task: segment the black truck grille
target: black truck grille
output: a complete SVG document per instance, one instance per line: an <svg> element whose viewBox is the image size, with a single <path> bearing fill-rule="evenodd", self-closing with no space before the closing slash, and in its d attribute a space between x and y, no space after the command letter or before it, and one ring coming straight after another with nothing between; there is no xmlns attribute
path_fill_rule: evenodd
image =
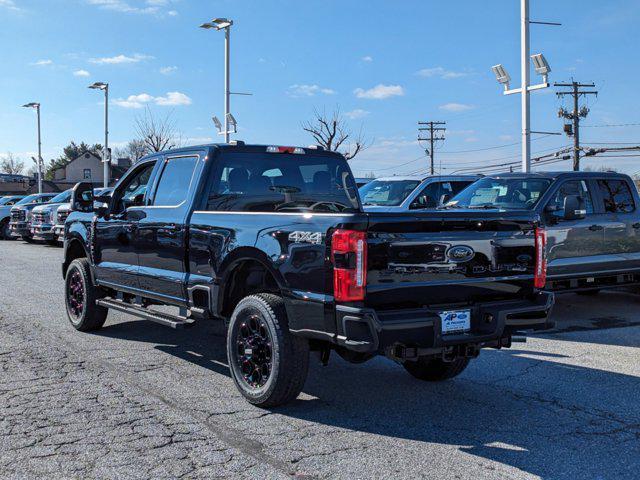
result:
<svg viewBox="0 0 640 480"><path fill-rule="evenodd" d="M23 210L19 210L15 211L11 211L11 221L25 221L26 217L26 212Z"/></svg>

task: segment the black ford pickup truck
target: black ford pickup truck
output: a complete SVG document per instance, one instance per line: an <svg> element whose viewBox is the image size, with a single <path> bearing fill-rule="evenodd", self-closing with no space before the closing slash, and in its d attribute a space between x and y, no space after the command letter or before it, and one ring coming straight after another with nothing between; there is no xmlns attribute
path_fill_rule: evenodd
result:
<svg viewBox="0 0 640 480"><path fill-rule="evenodd" d="M407 214L363 213L352 172L343 156L317 148L249 146L233 141L230 145L211 145L166 151L142 159L120 180L111 197L93 197L90 184L80 183L74 188L71 213L65 222L63 274L66 282L66 309L72 325L82 332L102 327L110 308L176 328L186 327L196 321L222 319L228 323L227 352L231 374L240 392L252 403L265 407L282 404L298 396L306 379L310 351L318 352L324 363L332 350L350 362L361 362L381 353L402 364L411 375L424 380L442 380L459 374L483 347L510 347L513 336L524 330L549 328L553 294L541 290L545 283L544 230L537 227L537 216L529 212L499 213L476 210ZM179 307L173 314L156 305Z"/></svg>
<svg viewBox="0 0 640 480"><path fill-rule="evenodd" d="M488 211L495 210L505 212L528 211L538 215L547 235L548 274L546 288L557 292L574 291L581 294L593 294L605 288L640 284L640 200L637 190L630 176L611 172L542 172L530 174L516 173L495 175L481 179L452 199L446 209L482 209Z"/></svg>

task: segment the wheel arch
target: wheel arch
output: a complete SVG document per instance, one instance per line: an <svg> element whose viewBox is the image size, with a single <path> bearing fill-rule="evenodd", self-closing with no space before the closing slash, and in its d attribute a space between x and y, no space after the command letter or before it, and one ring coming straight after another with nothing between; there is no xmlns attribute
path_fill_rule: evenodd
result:
<svg viewBox="0 0 640 480"><path fill-rule="evenodd" d="M286 289L284 278L264 252L252 247L243 247L235 250L225 258L220 267L219 286L216 305L217 314L224 318L229 318L236 304L243 298L248 295L267 292L274 293L284 297L284 293Z"/></svg>

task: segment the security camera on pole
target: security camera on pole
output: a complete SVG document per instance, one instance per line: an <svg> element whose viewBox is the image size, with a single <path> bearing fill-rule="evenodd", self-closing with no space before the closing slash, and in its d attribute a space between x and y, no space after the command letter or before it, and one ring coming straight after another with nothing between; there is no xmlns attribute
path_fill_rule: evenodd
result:
<svg viewBox="0 0 640 480"><path fill-rule="evenodd" d="M530 85L529 64L530 49L529 26L531 23L549 25L560 25L560 23L529 21L529 0L521 0L521 88L509 89L510 80L510 76L501 64L496 65L492 67L494 73L498 82L504 85L504 95L520 93L521 97L522 121L522 168L523 172L530 172L531 163L530 140L530 108L529 93L530 91L549 87L548 76L551 70L546 60L542 54L531 55L537 73L543 76L543 82L535 85Z"/></svg>

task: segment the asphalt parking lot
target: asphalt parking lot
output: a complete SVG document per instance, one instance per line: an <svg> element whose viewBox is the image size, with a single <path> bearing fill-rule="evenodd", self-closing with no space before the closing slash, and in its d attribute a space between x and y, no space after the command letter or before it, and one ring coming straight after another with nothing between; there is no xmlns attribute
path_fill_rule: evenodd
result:
<svg viewBox="0 0 640 480"><path fill-rule="evenodd" d="M510 350L486 350L458 379L438 384L419 383L394 363L382 358L360 365L350 365L334 356L327 368L314 361L303 394L294 404L269 411L254 408L242 399L229 378L224 350L224 328L217 323L202 323L187 331L175 331L111 311L106 326L97 334L79 334L68 324L64 311L60 262L63 249L14 241L0 244L0 478L210 478L220 476L239 478L284 478L290 476L314 478L528 478L571 479L637 478L640 467L640 297L628 292L605 292L593 297L570 295L559 297L554 314L559 322L556 332L533 336Z"/></svg>

